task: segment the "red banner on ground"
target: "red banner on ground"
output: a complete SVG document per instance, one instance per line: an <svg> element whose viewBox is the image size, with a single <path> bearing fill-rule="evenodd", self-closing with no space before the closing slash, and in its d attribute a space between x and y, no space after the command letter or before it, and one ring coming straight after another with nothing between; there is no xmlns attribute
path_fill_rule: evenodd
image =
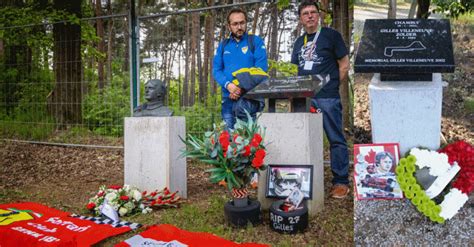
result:
<svg viewBox="0 0 474 247"><path fill-rule="evenodd" d="M0 247L18 246L89 246L109 237L123 233L132 230L129 226L118 224L107 224L107 221L101 221L96 218L88 219L81 219L77 217L72 217L69 213L58 210L36 203L26 202L27 203L4 204L0 204Z"/></svg>
<svg viewBox="0 0 474 247"><path fill-rule="evenodd" d="M208 247L212 246L227 247L266 247L270 245L251 243L246 243L238 244L209 233L199 232L191 232L180 229L172 225L162 224L163 225L153 226L141 233L114 246L117 247L142 246L148 245L146 246L160 246L189 247Z"/></svg>

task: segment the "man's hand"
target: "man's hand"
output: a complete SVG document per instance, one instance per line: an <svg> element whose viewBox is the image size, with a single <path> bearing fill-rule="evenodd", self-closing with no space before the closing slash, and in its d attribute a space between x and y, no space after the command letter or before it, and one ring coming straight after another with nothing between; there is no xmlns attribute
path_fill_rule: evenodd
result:
<svg viewBox="0 0 474 247"><path fill-rule="evenodd" d="M232 83L230 83L227 85L227 89L230 93L229 98L231 98L233 100L238 100L240 96L241 92L241 89L239 87Z"/></svg>

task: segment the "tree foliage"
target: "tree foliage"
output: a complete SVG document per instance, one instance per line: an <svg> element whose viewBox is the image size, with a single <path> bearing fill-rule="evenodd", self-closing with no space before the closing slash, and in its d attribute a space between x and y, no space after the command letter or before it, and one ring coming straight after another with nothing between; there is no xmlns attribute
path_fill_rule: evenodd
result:
<svg viewBox="0 0 474 247"><path fill-rule="evenodd" d="M474 0L432 0L433 4L435 4L435 9L432 11L435 13L443 13L450 17L457 19L460 15L464 15L463 14L472 12L474 7Z"/></svg>

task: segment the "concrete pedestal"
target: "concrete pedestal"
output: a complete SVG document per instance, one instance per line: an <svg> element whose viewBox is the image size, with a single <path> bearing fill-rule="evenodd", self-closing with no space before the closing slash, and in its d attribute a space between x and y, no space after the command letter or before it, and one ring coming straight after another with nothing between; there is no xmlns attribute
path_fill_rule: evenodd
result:
<svg viewBox="0 0 474 247"><path fill-rule="evenodd" d="M265 164L286 165L312 165L313 169L312 200L308 201L309 214L313 215L323 209L324 201L324 179L323 156L323 133L322 114L300 113L265 113L259 118L259 123L266 128L265 143L270 143L266 146L268 155L265 158ZM272 203L278 199L265 197L267 185L267 171L260 173L258 191L258 199L261 203L263 209L269 209Z"/></svg>
<svg viewBox="0 0 474 247"><path fill-rule="evenodd" d="M186 158L179 158L180 151L186 147L178 137L185 137L185 117L129 117L125 119L125 133L124 137L125 143L125 151L124 155L125 161L125 183L143 190L150 191L167 187L173 192L178 190L181 197L186 198L187 194Z"/></svg>
<svg viewBox="0 0 474 247"><path fill-rule="evenodd" d="M432 149L438 149L440 145L441 121L442 99L442 81L441 74L435 73L433 76L433 81L399 81L395 82L387 81L380 82L380 74L375 74L369 86L370 110L371 115L372 137L373 143L399 143L402 156L412 148L420 146Z"/></svg>

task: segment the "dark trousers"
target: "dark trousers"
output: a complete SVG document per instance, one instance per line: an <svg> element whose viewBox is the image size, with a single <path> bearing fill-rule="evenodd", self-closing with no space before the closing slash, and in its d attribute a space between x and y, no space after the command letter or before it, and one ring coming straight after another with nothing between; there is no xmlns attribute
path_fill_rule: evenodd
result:
<svg viewBox="0 0 474 247"><path fill-rule="evenodd" d="M347 185L349 183L348 176L349 157L348 152L347 143L343 133L342 120L342 106L339 98L318 98L311 101L323 112L323 127L330 144L330 152L331 166L333 177L332 184L343 184Z"/></svg>

